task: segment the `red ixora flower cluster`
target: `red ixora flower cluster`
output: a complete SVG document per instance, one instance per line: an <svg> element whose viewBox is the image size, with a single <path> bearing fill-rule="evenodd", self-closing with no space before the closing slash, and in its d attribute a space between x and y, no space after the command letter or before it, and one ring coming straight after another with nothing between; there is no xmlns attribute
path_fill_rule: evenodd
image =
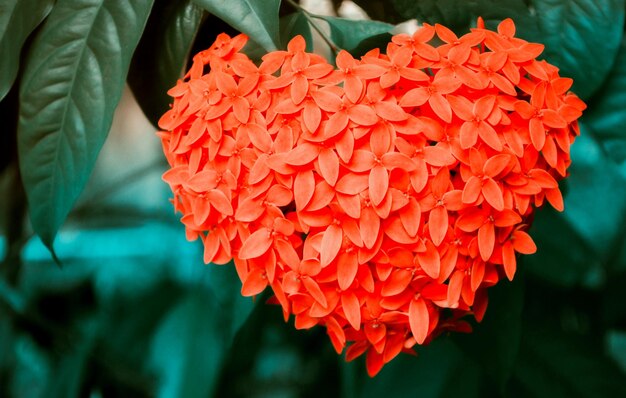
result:
<svg viewBox="0 0 626 398"><path fill-rule="evenodd" d="M487 306L486 288L516 273L516 253L532 254L537 248L525 230L535 207L547 202L560 211L564 205L557 181L566 175L571 144L579 132L577 121L586 105L568 90L573 80L559 76L557 67L537 59L544 47L514 37L515 24L508 18L493 32L482 26L459 38L445 26L424 24L414 35L395 35L384 53L374 49L357 60L343 50L336 57L336 69L321 56L305 52L305 39L295 36L286 50L267 53L258 67L241 50L248 38L220 35L210 49L197 54L188 75L169 91L175 102L160 121L162 145L171 168L162 176L174 192L174 208L182 213L188 239L203 239L205 263L225 264L233 259L245 296L255 296L270 286L287 319L291 313L299 330L324 325L338 354L347 346L347 361L367 352L367 370L372 376L399 353L426 342L445 330L469 331L470 325L461 318L470 313L480 322ZM429 44L436 34L443 44L436 47Z"/></svg>

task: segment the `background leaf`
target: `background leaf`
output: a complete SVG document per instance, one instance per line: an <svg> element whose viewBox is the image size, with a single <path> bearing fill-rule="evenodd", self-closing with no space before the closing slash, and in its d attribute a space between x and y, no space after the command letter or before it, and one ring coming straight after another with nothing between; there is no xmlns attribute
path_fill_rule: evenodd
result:
<svg viewBox="0 0 626 398"><path fill-rule="evenodd" d="M443 337L435 340L427 346L418 348L418 358L405 355L400 355L386 365L374 379L368 378L359 381L361 389L359 397L364 398L371 398L384 396L389 397L443 397L448 384L456 383L456 376L464 359L463 353L448 339ZM360 366L359 372L363 372L364 366Z"/></svg>
<svg viewBox="0 0 626 398"><path fill-rule="evenodd" d="M524 259L524 264L531 275L561 286L573 287L582 285L587 277L590 267L589 260L594 258L595 252L579 234L570 225L564 215L550 208L545 208L537 211L530 233L538 248L536 253Z"/></svg>
<svg viewBox="0 0 626 398"><path fill-rule="evenodd" d="M460 33L466 32L470 26L475 26L477 17L481 16L488 22L498 22L503 19L509 17L515 18L515 22L520 25L528 23L527 18L529 13L528 8L528 3L523 0L509 0L505 1L493 0L478 0L474 1L452 0L424 0L419 2L408 0L391 0L396 13L404 20L416 18L419 22L440 23Z"/></svg>
<svg viewBox="0 0 626 398"><path fill-rule="evenodd" d="M28 199L33 227L47 246L51 247L56 233L84 186L111 125L113 112L120 98L132 54L139 40L152 5L152 0L144 0L128 3L111 0L60 0L56 5L32 46L20 93L20 120L18 134L18 148L20 156L20 167Z"/></svg>
<svg viewBox="0 0 626 398"><path fill-rule="evenodd" d="M506 385L513 370L519 351L521 336L522 314L524 302L524 279L523 270L519 270L512 282L504 280L494 287L488 289L489 301L488 309L482 322L474 327L474 331L470 334L466 335L461 334L454 337L460 348L477 363L481 365L485 372L495 383L499 392L503 393Z"/></svg>
<svg viewBox="0 0 626 398"><path fill-rule="evenodd" d="M620 0L534 0L530 2L522 0L511 0L507 1L489 0L466 1L462 0L393 0L396 11L406 18L416 18L420 21L443 24L454 29L459 33L465 33L470 25L475 23L477 17L481 16L486 20L488 27L493 28L497 22L510 17L517 23L517 36L528 40L545 44L546 48L541 57L558 66L561 70L561 75L574 79L573 91L584 99L589 98L601 85L610 69L620 44L623 33L624 13L624 2Z"/></svg>
<svg viewBox="0 0 626 398"><path fill-rule="evenodd" d="M393 1L385 0L355 0L354 3L355 3L364 10L371 19L396 24L406 21L408 19L412 19L415 17L406 18L401 15L398 10ZM416 3L414 1L408 4L411 5Z"/></svg>
<svg viewBox="0 0 626 398"><path fill-rule="evenodd" d="M54 2L53 0L0 0L0 100L3 99L10 89L18 73L20 61L20 52L26 40L31 33L44 19L52 9Z"/></svg>
<svg viewBox="0 0 626 398"><path fill-rule="evenodd" d="M279 14L280 0L192 0L197 4L209 12L215 15L229 24L236 29L249 36L251 40L255 41L268 51L276 50L280 46L279 29Z"/></svg>
<svg viewBox="0 0 626 398"><path fill-rule="evenodd" d="M225 357L236 333L247 318L253 308L252 300L239 295L240 283L233 266L211 266L202 273L200 282L208 283L209 289L203 288L201 284L191 290L165 318L154 338L153 360L158 368L163 380L158 396L165 397L177 396L190 398L211 396L216 387Z"/></svg>
<svg viewBox="0 0 626 398"><path fill-rule="evenodd" d="M536 329L529 331L523 338L516 370L516 379L507 392L509 396L516 397L539 396L564 397L614 397L626 395L626 378L612 361L600 352L596 346L592 347L585 339L544 330Z"/></svg>
<svg viewBox="0 0 626 398"><path fill-rule="evenodd" d="M319 17L328 22L331 32L331 38L338 47L352 53L365 40L375 36L387 34L393 29L393 25L384 22L363 20L355 20L333 17Z"/></svg>
<svg viewBox="0 0 626 398"><path fill-rule="evenodd" d="M173 99L167 95L167 91L176 84L177 79L182 77L186 68L192 46L201 24L203 11L189 0L179 0L175 1L156 1L141 40L133 57L129 72L128 82L143 112L154 126L158 128L158 120L168 108Z"/></svg>
<svg viewBox="0 0 626 398"><path fill-rule="evenodd" d="M626 101L626 40L622 40L613 68L602 86L590 101L590 105L583 115L584 124L590 128L595 137L601 144L611 160L618 165L622 174L626 177L626 129L626 109L624 105Z"/></svg>
<svg viewBox="0 0 626 398"><path fill-rule="evenodd" d="M624 269L626 264L620 264L617 260L624 241L624 231L622 226L626 219L626 203L622 198L626 197L626 177L613 162L596 139L594 133L581 123L581 134L571 148L572 163L569 176L565 182L568 192L564 195L565 203L565 211L560 214L550 210L543 209L537 213L531 234L535 238L539 251L528 259L531 272L563 285L570 286L577 284L598 288L603 281L605 273L612 269Z"/></svg>
<svg viewBox="0 0 626 398"><path fill-rule="evenodd" d="M541 0L532 2L537 23L538 30L530 31L528 27L520 31L520 35L528 35L528 39L544 43L546 47L543 57L560 68L561 75L573 78L575 82L572 90L584 99L590 97L600 86L610 70L620 45L623 32L625 3L621 0Z"/></svg>
<svg viewBox="0 0 626 398"><path fill-rule="evenodd" d="M281 48L286 50L288 42L295 36L299 35L303 36L306 42L306 52L313 52L313 40L310 26L306 17L302 12L298 11L280 18L280 28Z"/></svg>

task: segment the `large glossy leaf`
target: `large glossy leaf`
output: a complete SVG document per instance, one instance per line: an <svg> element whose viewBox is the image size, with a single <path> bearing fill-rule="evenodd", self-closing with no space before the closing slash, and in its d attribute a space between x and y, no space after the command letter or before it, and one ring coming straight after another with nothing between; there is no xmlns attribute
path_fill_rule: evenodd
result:
<svg viewBox="0 0 626 398"><path fill-rule="evenodd" d="M153 0L122 2L111 0L59 0L34 43L30 53L20 92L20 118L18 134L18 146L22 176L27 193L33 227L48 247L52 246L54 237L84 186L111 125L113 113L121 95L131 57L143 31Z"/></svg>
<svg viewBox="0 0 626 398"><path fill-rule="evenodd" d="M624 176L626 176L626 131L624 127L626 123L626 88L626 40L623 39L612 70L604 83L591 100L589 108L583 115L584 124L589 127L603 147L610 159L617 164Z"/></svg>
<svg viewBox="0 0 626 398"><path fill-rule="evenodd" d="M341 49L351 52L356 49L364 41L373 37L388 33L393 29L393 25L386 23L376 21L362 20L352 20L343 18L331 17L323 17L329 24L331 32L331 37L335 44Z"/></svg>
<svg viewBox="0 0 626 398"><path fill-rule="evenodd" d="M539 30L529 31L527 27L520 27L520 35L528 35L529 39L545 43L546 47L543 57L561 68L561 74L574 79L573 90L583 98L589 98L599 87L610 70L620 45L624 23L624 1L620 0L542 0L531 2L534 6L534 15Z"/></svg>
<svg viewBox="0 0 626 398"><path fill-rule="evenodd" d="M20 57L20 53L25 41L31 33L49 13L53 6L54 0L0 0L0 101L8 93L18 73Z"/></svg>
<svg viewBox="0 0 626 398"><path fill-rule="evenodd" d="M466 31L469 24L479 16L483 16L488 22L495 22L511 16L517 24L517 35L528 40L544 43L547 47L542 57L561 68L561 74L575 79L573 90L583 98L589 98L602 83L610 69L616 54L623 33L624 13L624 2L620 0L535 0L531 2L520 0L499 1L495 0L479 0L475 1L457 0L394 0L396 10L406 18L415 17L421 21L445 24L455 28L460 32Z"/></svg>
<svg viewBox="0 0 626 398"><path fill-rule="evenodd" d="M574 144L571 151L572 163L569 176L563 185L568 189L565 195L565 212L559 213L545 209L538 212L531 234L537 242L538 252L527 260L532 273L565 286L580 284L596 288L601 281L602 276L608 269L619 267L615 262L624 241L623 223L626 219L626 178L619 168L605 152L593 133L585 124L581 124L581 135Z"/></svg>
<svg viewBox="0 0 626 398"><path fill-rule="evenodd" d="M209 12L215 15L248 36L262 46L267 51L275 50L280 46L279 29L279 12L280 0L192 0L197 4Z"/></svg>
<svg viewBox="0 0 626 398"><path fill-rule="evenodd" d="M581 123L581 135L572 147L572 164L568 181L569 191L565 197L565 209L564 216L585 241L601 255L595 261L605 261L610 252L615 246L616 240L623 235L623 223L626 219L626 176L621 174L617 165L611 161L591 130Z"/></svg>
<svg viewBox="0 0 626 398"><path fill-rule="evenodd" d="M158 0L151 14L144 34L133 57L128 78L129 84L143 111L156 128L159 119L166 110L172 99L167 94L167 90L175 85L177 80L183 76L191 48L201 23L203 10L189 0L180 0L172 2Z"/></svg>

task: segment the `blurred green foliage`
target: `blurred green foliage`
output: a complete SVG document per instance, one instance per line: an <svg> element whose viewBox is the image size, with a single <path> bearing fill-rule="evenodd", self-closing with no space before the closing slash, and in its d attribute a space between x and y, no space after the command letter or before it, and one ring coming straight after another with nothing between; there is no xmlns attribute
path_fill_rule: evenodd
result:
<svg viewBox="0 0 626 398"><path fill-rule="evenodd" d="M311 24L322 20L281 1L231 0L117 2L113 0L0 0L0 114L4 123L0 133L0 256L0 397L314 397L482 397L486 396L605 397L626 396L626 140L626 45L624 39L624 2L617 0L477 0L410 1L356 0L375 22L327 18L331 40L357 54L385 42L392 25L411 18L448 25L463 33L481 14L491 27L507 16L515 18L519 36L546 44L545 58L575 80L575 91L590 105L581 122L582 135L572 147L571 177L563 183L566 211L562 214L544 208L537 213L532 231L539 253L521 260L521 270L513 283L503 283L490 290L490 309L471 335L445 335L417 351L417 358L403 355L388 364L374 380L366 376L362 359L348 364L335 354L322 328L299 332L283 321L279 307L266 305L267 294L253 300L239 296L240 283L232 266L202 266L202 247L188 242L167 200L169 193L159 177L165 166L163 161L147 161L132 170L125 160L107 163L104 151L115 144L108 136L125 80L153 125L167 105L166 90L179 78L193 52L207 47L220 31L243 31L257 41L256 51L283 47L295 33L311 37ZM116 147L132 159L142 151L159 155L158 140L151 132L131 144ZM57 268L46 247L54 248L63 265ZM123 171L111 177L113 164ZM25 219L29 213L34 231Z"/></svg>

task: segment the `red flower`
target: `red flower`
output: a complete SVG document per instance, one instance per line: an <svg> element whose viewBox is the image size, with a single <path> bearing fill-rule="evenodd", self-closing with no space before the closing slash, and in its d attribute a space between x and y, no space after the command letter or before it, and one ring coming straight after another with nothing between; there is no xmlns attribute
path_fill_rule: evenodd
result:
<svg viewBox="0 0 626 398"><path fill-rule="evenodd" d="M470 314L480 321L487 307L486 289L504 278L512 279L517 268L516 253L531 254L537 250L526 230L534 209L546 200L560 211L564 205L557 181L566 175L571 144L579 133L577 120L586 105L568 90L572 81L559 76L557 68L537 59L543 47L515 37L514 22L505 19L494 33L481 26L460 38L442 25L425 25L413 35L394 35L385 55L375 50L358 59L343 51L337 55L337 71L320 56L307 53L303 37L291 39L287 50L268 53L257 68L241 51L247 37L220 35L211 48L196 55L189 73L168 93L175 98L171 109L161 118L159 136L171 168L162 177L172 187L174 209L181 212L188 238L203 240L205 262L226 263L233 259L245 296L255 296L270 286L287 319L293 313L297 329L324 325L338 354L345 349L348 361L365 353L368 372L372 376L399 353L429 342L443 331L470 331L463 317ZM437 48L430 43L436 34L445 43Z"/></svg>

